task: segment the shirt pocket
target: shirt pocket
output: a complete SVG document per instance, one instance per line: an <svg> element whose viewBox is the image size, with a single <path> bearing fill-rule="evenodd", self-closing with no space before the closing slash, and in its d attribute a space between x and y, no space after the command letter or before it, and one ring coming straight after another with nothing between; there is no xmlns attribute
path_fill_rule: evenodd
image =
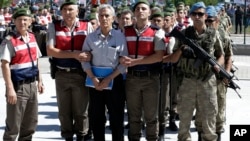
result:
<svg viewBox="0 0 250 141"><path fill-rule="evenodd" d="M117 51L118 51L116 46L114 46L110 47L112 46L108 47L107 57L111 62L115 62L113 61L117 60L117 53L118 55Z"/></svg>

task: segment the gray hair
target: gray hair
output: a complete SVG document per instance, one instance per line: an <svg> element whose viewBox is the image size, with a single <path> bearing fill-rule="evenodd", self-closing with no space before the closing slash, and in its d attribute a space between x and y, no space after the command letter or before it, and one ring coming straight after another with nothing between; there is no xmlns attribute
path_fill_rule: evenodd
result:
<svg viewBox="0 0 250 141"><path fill-rule="evenodd" d="M107 4L103 4L99 6L98 14L99 14L101 10L106 9L110 9L112 17L113 16L115 16L115 11L113 7L111 5Z"/></svg>

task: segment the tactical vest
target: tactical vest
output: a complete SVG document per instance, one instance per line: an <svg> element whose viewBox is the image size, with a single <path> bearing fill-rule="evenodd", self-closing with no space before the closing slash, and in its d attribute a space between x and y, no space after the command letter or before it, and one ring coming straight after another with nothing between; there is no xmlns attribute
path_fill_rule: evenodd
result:
<svg viewBox="0 0 250 141"><path fill-rule="evenodd" d="M55 21L55 26L56 38L55 36L56 43L55 47L61 50L66 51L72 51L76 50L78 51L82 51L82 47L87 34L87 22L79 21L79 27L76 26L73 32L70 31L67 27L63 26L61 26L61 21L57 21L56 23ZM68 59L55 58L57 66L64 67L77 68L82 69L81 64L78 60L70 58Z"/></svg>
<svg viewBox="0 0 250 141"><path fill-rule="evenodd" d="M34 78L38 75L37 61L38 55L37 57L38 51L38 46L36 42L35 36L31 33L29 33L30 40L28 44L28 45L17 37L18 36L13 35L10 40L13 46L15 51L15 55L12 59L10 63L11 75L12 80L13 82L17 82L23 80Z"/></svg>
<svg viewBox="0 0 250 141"><path fill-rule="evenodd" d="M202 61L197 67L197 64L198 58L188 58L182 57L182 59L180 60L178 65L183 73L184 73L184 75L191 77L200 78L202 79L208 75L211 70L211 66L207 63L204 61ZM184 30L184 32L186 37L193 40L196 43L206 51L209 55L214 56L214 45L216 41L216 33L214 29L207 28L205 32L201 35L197 36L196 33L196 32L193 26L191 26Z"/></svg>
<svg viewBox="0 0 250 141"><path fill-rule="evenodd" d="M133 26L127 26L129 27L125 27L125 35L127 42L128 53L131 58L139 58L149 56L155 53L154 48L154 38L156 31L157 33L158 28L157 28L150 26L138 36ZM159 63L153 63L155 64L145 65L139 65L134 67L134 69L139 70L150 70L154 68L154 67L159 68L161 68L160 67Z"/></svg>

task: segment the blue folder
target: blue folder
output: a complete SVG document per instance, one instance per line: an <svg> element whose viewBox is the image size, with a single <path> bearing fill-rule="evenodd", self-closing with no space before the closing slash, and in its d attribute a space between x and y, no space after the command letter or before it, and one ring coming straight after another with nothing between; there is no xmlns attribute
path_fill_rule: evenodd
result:
<svg viewBox="0 0 250 141"><path fill-rule="evenodd" d="M92 68L91 68L93 73L98 79L102 79L108 76L113 72L113 68L109 67L102 67L92 66ZM88 76L86 78L85 84L87 87L91 87L93 88L95 87L93 83L91 78ZM112 79L107 88L104 89L110 90L112 89L113 83L113 79Z"/></svg>

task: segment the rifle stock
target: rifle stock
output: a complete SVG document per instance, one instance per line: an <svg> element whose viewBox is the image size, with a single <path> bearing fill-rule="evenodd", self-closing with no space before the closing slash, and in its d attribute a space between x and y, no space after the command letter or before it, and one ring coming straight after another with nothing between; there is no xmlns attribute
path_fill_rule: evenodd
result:
<svg viewBox="0 0 250 141"><path fill-rule="evenodd" d="M224 78L226 78L229 82L227 86L228 87L234 89L238 96L241 98L241 95L236 90L241 88L233 81L233 77L235 76L232 76L222 67L218 64L216 60L207 53L204 49L181 33L178 29L174 28L169 34L169 36L172 36L180 40L185 44L192 48L194 52L198 59L204 60L212 66L218 65L220 69L219 75L223 77Z"/></svg>

